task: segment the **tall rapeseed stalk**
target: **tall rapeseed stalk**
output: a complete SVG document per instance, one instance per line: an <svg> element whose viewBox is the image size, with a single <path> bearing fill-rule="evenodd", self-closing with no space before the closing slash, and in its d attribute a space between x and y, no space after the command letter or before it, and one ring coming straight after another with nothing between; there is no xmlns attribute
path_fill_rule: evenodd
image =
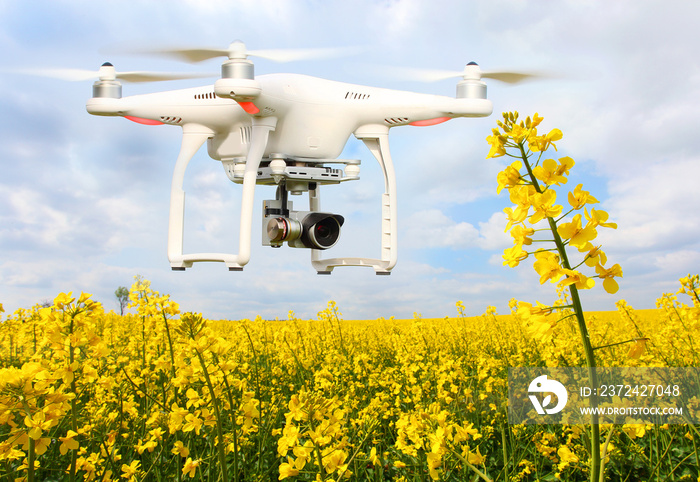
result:
<svg viewBox="0 0 700 482"><path fill-rule="evenodd" d="M601 247L593 244L599 227L617 228L616 224L608 221L608 213L585 206L599 202L579 185L567 194L570 209L564 213L564 206L558 204L556 187L567 183L569 172L575 164L571 157L562 157L557 160L546 158L545 153L562 138L562 132L556 128L545 134L538 134L537 129L543 118L537 115L518 122L518 112L505 113L486 141L492 146L486 158L505 156L514 157L515 161L498 174L498 192L506 188L515 207L504 209L508 219L506 230L513 236L514 246L505 250L503 264L514 267L532 254L535 258L534 269L540 276L540 283L547 281L558 282L559 286L568 288L571 302L548 306L518 303L518 315L536 325L550 325L545 316L559 309L571 309L576 320L582 343L591 384L597 387L596 360L578 291L594 288L596 277L602 279L604 289L611 294L619 289L614 277L622 277L622 271L618 263L606 269L607 258ZM590 481L594 482L599 479L601 469L600 452L600 432L597 413L591 416L591 442ZM594 268L596 275L588 276L578 269L583 267ZM528 251L534 242L542 243L541 248ZM546 233L544 239L533 239L539 231ZM567 249L577 249L571 257ZM573 262L575 255L581 261Z"/></svg>

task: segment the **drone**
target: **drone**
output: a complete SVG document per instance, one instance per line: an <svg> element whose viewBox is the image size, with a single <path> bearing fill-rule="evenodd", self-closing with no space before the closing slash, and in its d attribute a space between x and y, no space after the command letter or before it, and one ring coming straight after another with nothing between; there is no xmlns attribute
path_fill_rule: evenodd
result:
<svg viewBox="0 0 700 482"><path fill-rule="evenodd" d="M172 270L184 270L200 262L222 262L232 271L241 271L250 260L255 189L257 185L276 187L275 198L262 202L262 245L273 247L286 246L310 250L312 267L320 274L329 274L339 266L364 266L373 268L377 275L389 275L397 263L397 192L395 170L389 148L389 129L404 126L431 126L459 117L485 117L492 113L493 105L486 97L487 87L481 78L491 78L512 83L528 78L530 74L482 71L473 61L459 71L426 71L430 80L459 77L455 98L344 83L304 75L283 73L255 75L251 56L281 61L323 57L331 52L327 49L285 50L248 50L243 42L235 41L224 49L174 49L155 52L192 62L224 57L220 78L208 86L122 97L121 81L138 82L203 77L209 74L178 74L139 72L117 72L112 64L104 63L97 72L79 71L78 78L98 76L86 108L90 114L101 116L121 116L140 124L180 126L183 132L181 148L175 164L171 185L167 253ZM184 179L188 163L206 142L209 157L221 163L229 180L242 186L238 254L183 252L185 202ZM344 216L320 210L320 187L359 179L360 160L338 159L351 135L362 141L380 164L384 179L384 192L381 197L381 244L378 258L350 257L323 258L322 253L338 243ZM308 193L309 211L295 211L289 196Z"/></svg>

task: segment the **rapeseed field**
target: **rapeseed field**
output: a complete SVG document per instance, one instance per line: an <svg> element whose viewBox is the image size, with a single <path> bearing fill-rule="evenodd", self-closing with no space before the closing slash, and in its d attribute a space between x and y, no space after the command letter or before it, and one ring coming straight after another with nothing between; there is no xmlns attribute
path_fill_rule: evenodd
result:
<svg viewBox="0 0 700 482"><path fill-rule="evenodd" d="M0 327L0 480L225 480L229 481L306 480L407 481L430 480L587 480L589 443L583 426L549 425L509 425L507 417L507 368L521 366L579 366L584 359L574 318L565 311L548 315L548 330L518 315L516 303L511 314L499 315L492 309L477 317L466 316L463 304L457 303L453 318L345 321L334 301L313 320L299 320L290 312L287 320L207 320L194 313L180 313L176 302L152 289L148 281L137 278L130 293L135 314L108 313L88 295L59 294L51 307L34 307L5 316ZM611 346L600 352L601 366L697 366L700 307L697 277L683 277L680 293L661 296L658 309L637 311L620 300L617 311L586 314L593 343L600 347L631 338L646 340L641 348L637 343ZM698 480L698 431L693 425L602 425L606 480Z"/></svg>

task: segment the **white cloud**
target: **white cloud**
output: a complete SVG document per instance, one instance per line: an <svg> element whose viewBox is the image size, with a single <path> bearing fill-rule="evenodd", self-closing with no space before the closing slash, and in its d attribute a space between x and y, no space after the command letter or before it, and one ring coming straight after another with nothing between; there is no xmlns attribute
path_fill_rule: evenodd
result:
<svg viewBox="0 0 700 482"><path fill-rule="evenodd" d="M609 183L610 198L605 202L605 208L618 224L617 232L606 236L612 237L616 249L633 248L669 249L673 250L697 244L700 234L700 225L697 221L697 207L700 203L700 192L697 188L697 179L700 179L700 163L695 159L675 159L657 163L654 165L627 173L624 177L612 179Z"/></svg>
<svg viewBox="0 0 700 482"><path fill-rule="evenodd" d="M476 246L479 238L479 232L472 224L464 222L456 223L437 209L419 211L413 214L403 223L407 226L405 232L406 244L414 248L437 247L450 247L456 249L463 249Z"/></svg>
<svg viewBox="0 0 700 482"><path fill-rule="evenodd" d="M696 269L700 266L700 254L698 251L688 250L680 250L672 252L658 255L654 260L654 264L660 269L674 273L679 273L679 274Z"/></svg>
<svg viewBox="0 0 700 482"><path fill-rule="evenodd" d="M414 32L419 22L426 17L422 14L426 5L418 0L388 0L377 2L369 8L369 13L368 18L373 25L375 29L381 29L389 37L397 41L406 40L408 35Z"/></svg>
<svg viewBox="0 0 700 482"><path fill-rule="evenodd" d="M30 239L39 246L47 247L60 245L71 233L76 225L67 213L52 206L47 197L40 192L24 188L11 190L6 187L0 190L0 194L7 199L9 212L8 219L15 221L4 225L2 229L7 237L18 240L23 238Z"/></svg>
<svg viewBox="0 0 700 482"><path fill-rule="evenodd" d="M414 132L397 133L394 142L396 149L395 162L407 181L399 186L402 193L409 192L412 206L442 206L468 203L496 195L494 184L501 162L493 159L484 159L489 150L485 140L484 128L492 123L493 119L455 119L447 125L432 129L414 128ZM404 147L407 142L411 149Z"/></svg>
<svg viewBox="0 0 700 482"><path fill-rule="evenodd" d="M497 212L492 214L488 221L485 223L479 223L479 227L482 240L480 247L487 250L501 250L512 245L512 238L506 233L504 228L507 224L506 215L502 212Z"/></svg>
<svg viewBox="0 0 700 482"><path fill-rule="evenodd" d="M438 209L428 209L415 212L401 223L405 226L403 234L406 240L405 244L413 249L428 248L449 248L457 250L463 250L473 248L479 248L487 250L500 249L510 244L510 237L503 231L506 221L503 213L494 213L487 222L479 222L477 227L470 223L464 221L460 222L455 221Z"/></svg>

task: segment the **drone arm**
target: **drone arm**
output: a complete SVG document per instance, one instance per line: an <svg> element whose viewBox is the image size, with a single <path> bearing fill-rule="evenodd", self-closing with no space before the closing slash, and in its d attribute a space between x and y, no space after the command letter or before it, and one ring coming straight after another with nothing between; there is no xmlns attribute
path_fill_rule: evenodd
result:
<svg viewBox="0 0 700 482"><path fill-rule="evenodd" d="M363 141L378 161L383 172L385 184L385 191L382 196L381 259L361 258L342 258L320 259L320 250L311 250L312 264L319 274L330 274L334 267L341 266L368 266L373 267L377 275L388 275L397 262L397 223L396 182L395 173L389 149L388 138L388 128L381 126L366 126L355 131L355 136ZM310 204L311 210L320 210L320 204L318 190L310 191Z"/></svg>

